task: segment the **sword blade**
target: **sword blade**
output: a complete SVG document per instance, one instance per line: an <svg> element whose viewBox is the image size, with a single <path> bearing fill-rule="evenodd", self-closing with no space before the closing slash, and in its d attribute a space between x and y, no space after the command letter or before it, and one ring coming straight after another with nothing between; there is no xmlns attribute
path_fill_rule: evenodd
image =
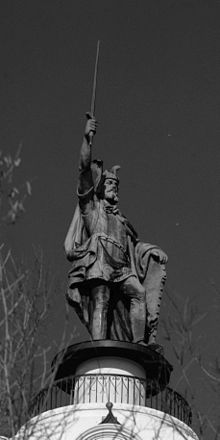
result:
<svg viewBox="0 0 220 440"><path fill-rule="evenodd" d="M99 58L100 44L100 40L98 40L97 45L96 55L95 66L94 72L93 87L92 93L91 106L91 115L94 116L95 114L95 110L96 96L97 80L98 64Z"/></svg>

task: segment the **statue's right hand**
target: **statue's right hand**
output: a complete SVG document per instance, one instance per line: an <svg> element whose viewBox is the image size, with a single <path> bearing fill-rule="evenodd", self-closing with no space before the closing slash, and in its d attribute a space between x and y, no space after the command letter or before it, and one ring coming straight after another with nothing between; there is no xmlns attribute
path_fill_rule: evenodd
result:
<svg viewBox="0 0 220 440"><path fill-rule="evenodd" d="M92 116L91 115L90 113L86 113L87 120L85 128L85 137L89 143L90 137L90 133L92 132L94 136L95 135L97 127L97 123L96 119Z"/></svg>

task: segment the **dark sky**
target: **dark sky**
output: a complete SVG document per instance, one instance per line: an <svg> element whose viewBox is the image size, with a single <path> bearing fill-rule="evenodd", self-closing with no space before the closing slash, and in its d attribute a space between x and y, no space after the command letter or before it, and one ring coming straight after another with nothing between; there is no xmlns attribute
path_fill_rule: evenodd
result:
<svg viewBox="0 0 220 440"><path fill-rule="evenodd" d="M2 0L0 6L0 36L1 58L0 91L1 96L0 143L2 150L14 153L22 141L22 165L17 177L18 181L32 180L33 194L26 205L27 211L22 220L5 231L7 243L13 250L17 258L30 258L34 247L42 247L59 284L64 284L69 266L65 259L62 246L76 202L76 186L79 150L83 133L85 113L90 107L93 73L97 39L101 40L96 112L100 124L94 144L94 157L102 158L107 168L120 163L120 191L121 209L137 229L142 240L160 245L169 255L167 290L170 296L177 297L181 308L188 298L196 304L200 313L207 311L207 316L195 326L195 339L207 370L214 372L214 361L219 352L219 304L220 220L219 173L220 151L219 147L220 73L219 53L220 47L219 23L220 17L220 5L219 1L119 0L104 1L70 0ZM54 300L56 310L52 312L50 333L54 336L64 321L64 291L57 291ZM202 392L206 389L206 377L200 375L197 388ZM168 301L165 294L161 315L164 320L168 311ZM74 329L77 322L77 335L82 334L77 319L71 314ZM173 382L180 384L178 366ZM164 343L161 329L159 342ZM168 358L175 364L171 351Z"/></svg>

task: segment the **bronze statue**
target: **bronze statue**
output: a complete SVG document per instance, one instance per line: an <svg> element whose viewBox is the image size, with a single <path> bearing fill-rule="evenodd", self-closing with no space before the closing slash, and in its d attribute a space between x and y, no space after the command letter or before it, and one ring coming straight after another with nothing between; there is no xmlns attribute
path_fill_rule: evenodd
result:
<svg viewBox="0 0 220 440"><path fill-rule="evenodd" d="M97 128L97 122L91 115L87 113L87 121L80 155L79 182L77 193L79 202L65 240L65 249L67 257L73 264L69 274L68 300L75 309L82 322L86 325L93 339L110 339L150 344L155 343L159 314L159 310L164 281L166 276L165 267L167 260L166 254L157 246L140 242L136 232L128 220L118 209L118 200L119 180L117 173L119 166L115 166L110 170L103 171L103 161L92 160L92 145L91 139Z"/></svg>

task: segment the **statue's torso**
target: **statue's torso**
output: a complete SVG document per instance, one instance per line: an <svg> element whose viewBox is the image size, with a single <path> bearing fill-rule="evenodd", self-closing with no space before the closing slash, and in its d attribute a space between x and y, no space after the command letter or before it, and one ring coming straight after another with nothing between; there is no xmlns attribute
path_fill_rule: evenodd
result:
<svg viewBox="0 0 220 440"><path fill-rule="evenodd" d="M88 210L85 215L83 215L84 222L88 236L90 237L94 234L103 234L103 236L107 236L119 245L127 252L127 235L125 225L123 219L119 214L120 213L109 212L108 208L103 200L94 201L93 208Z"/></svg>
<svg viewBox="0 0 220 440"><path fill-rule="evenodd" d="M94 199L84 203L80 202L80 206L84 224L90 244L88 250L92 250L96 249L96 259L87 272L87 278L102 278L106 280L119 281L132 274L131 265L128 247L128 239L123 217L119 214L118 210L114 210L114 212L110 212L109 207L104 200Z"/></svg>

